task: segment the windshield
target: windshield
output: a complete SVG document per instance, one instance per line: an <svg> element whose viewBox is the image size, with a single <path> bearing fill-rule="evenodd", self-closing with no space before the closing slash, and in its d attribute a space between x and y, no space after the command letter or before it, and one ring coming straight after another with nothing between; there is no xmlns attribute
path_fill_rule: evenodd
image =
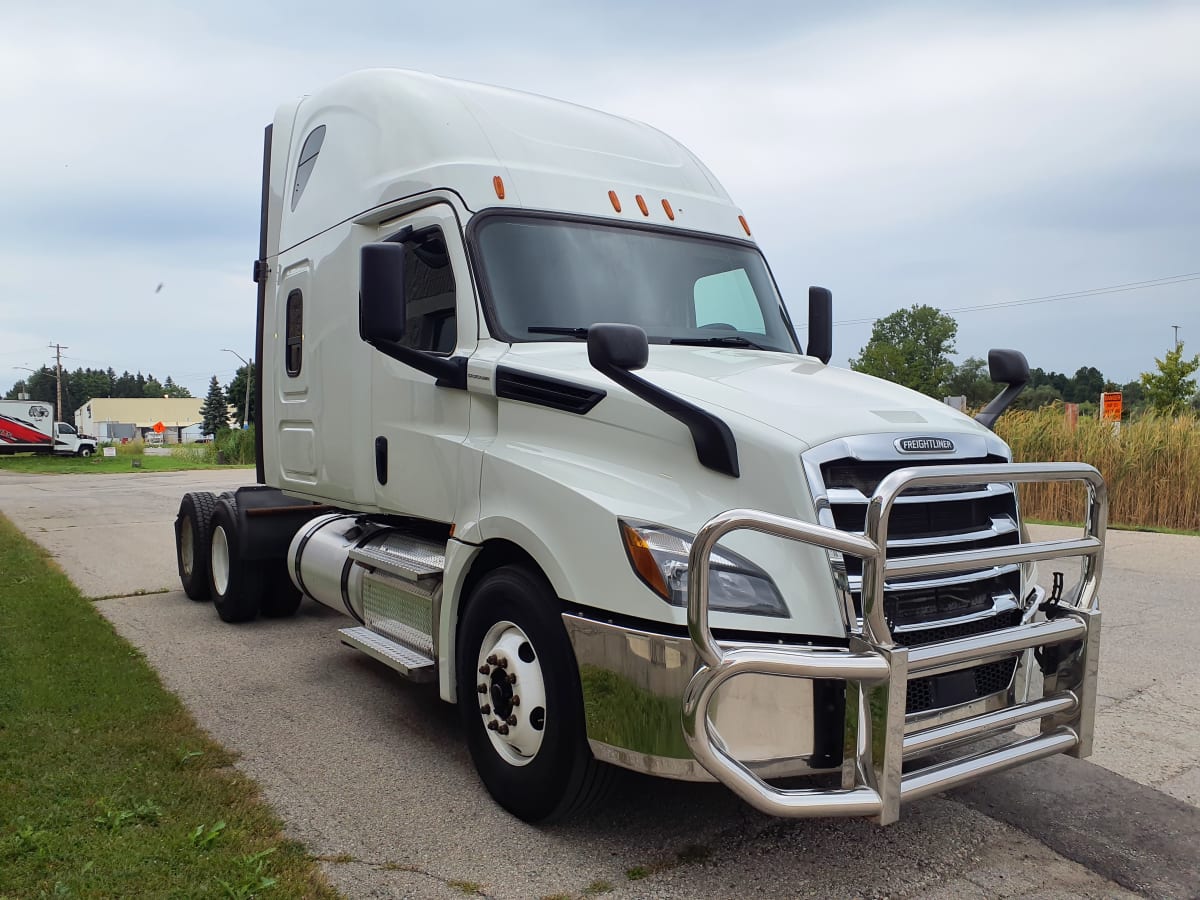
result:
<svg viewBox="0 0 1200 900"><path fill-rule="evenodd" d="M586 327L599 322L634 324L644 329L652 343L693 343L799 352L778 296L761 255L754 248L716 239L588 222L574 222L527 216L490 216L481 223L476 234L491 308L504 337L517 341L559 341L586 337Z"/></svg>

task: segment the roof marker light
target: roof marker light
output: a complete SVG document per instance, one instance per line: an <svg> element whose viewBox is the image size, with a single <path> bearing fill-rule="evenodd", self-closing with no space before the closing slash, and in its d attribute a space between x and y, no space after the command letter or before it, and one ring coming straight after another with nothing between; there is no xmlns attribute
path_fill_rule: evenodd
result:
<svg viewBox="0 0 1200 900"><path fill-rule="evenodd" d="M740 223L747 236L751 236L751 231L746 220L744 216L740 215L739 214L738 219Z"/></svg>
<svg viewBox="0 0 1200 900"><path fill-rule="evenodd" d="M638 194L635 199L640 210L645 217L649 215L648 207L644 198L642 195Z"/></svg>
<svg viewBox="0 0 1200 900"><path fill-rule="evenodd" d="M493 179L493 185L497 198L501 200L505 199L505 187L502 178L497 174Z"/></svg>
<svg viewBox="0 0 1200 900"><path fill-rule="evenodd" d="M620 213L622 209L619 199L614 191L610 189L608 196L613 207L616 212Z"/></svg>
<svg viewBox="0 0 1200 900"><path fill-rule="evenodd" d="M662 201L662 205L669 220L674 221L675 219L675 214L668 200L664 198Z"/></svg>

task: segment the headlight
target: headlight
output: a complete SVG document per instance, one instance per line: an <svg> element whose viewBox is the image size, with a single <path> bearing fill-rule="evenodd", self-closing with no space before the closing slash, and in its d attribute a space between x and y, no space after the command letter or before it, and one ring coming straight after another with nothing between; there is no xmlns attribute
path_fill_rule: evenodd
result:
<svg viewBox="0 0 1200 900"><path fill-rule="evenodd" d="M647 586L671 605L686 608L688 584L688 558L695 536L664 526L637 524L619 520L621 535L633 569ZM771 617L789 617L789 612L776 586L767 574L747 559L724 549L714 549L710 556L709 605L713 610Z"/></svg>

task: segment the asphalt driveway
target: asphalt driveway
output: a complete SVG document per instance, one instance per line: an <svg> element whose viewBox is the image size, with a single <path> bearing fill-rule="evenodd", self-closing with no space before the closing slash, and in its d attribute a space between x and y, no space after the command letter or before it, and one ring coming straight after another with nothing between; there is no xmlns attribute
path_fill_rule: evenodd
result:
<svg viewBox="0 0 1200 900"><path fill-rule="evenodd" d="M456 713L428 686L413 685L337 642L335 631L349 620L308 601L294 619L225 626L208 605L189 602L177 586L171 526L180 496L189 489L224 490L253 477L240 470L93 476L29 476L0 472L0 510L49 551L98 608L141 651L214 738L240 754L239 766L258 781L292 835L320 856L331 881L352 897L462 897L473 890L495 898L580 896L589 891L615 897L1037 897L1196 896L1200 879L1200 686L1193 650L1200 631L1190 611L1200 538L1112 533L1104 587L1105 624L1096 751L1090 763L1056 757L952 793L905 806L902 822L884 829L859 820L772 820L749 809L720 786L673 783L631 776L611 804L586 820L543 829L526 825L496 808L476 778L460 736Z"/></svg>

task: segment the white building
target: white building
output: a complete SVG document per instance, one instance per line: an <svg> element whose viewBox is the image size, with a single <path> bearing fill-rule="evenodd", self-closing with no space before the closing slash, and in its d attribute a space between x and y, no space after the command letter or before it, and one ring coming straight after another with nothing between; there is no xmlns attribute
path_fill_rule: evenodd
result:
<svg viewBox="0 0 1200 900"><path fill-rule="evenodd" d="M141 438L149 442L180 443L196 432L203 419L200 410L204 402L203 398L94 398L75 412L76 429L83 433L94 435L101 441L120 441L124 439ZM161 438L154 427L162 425Z"/></svg>

